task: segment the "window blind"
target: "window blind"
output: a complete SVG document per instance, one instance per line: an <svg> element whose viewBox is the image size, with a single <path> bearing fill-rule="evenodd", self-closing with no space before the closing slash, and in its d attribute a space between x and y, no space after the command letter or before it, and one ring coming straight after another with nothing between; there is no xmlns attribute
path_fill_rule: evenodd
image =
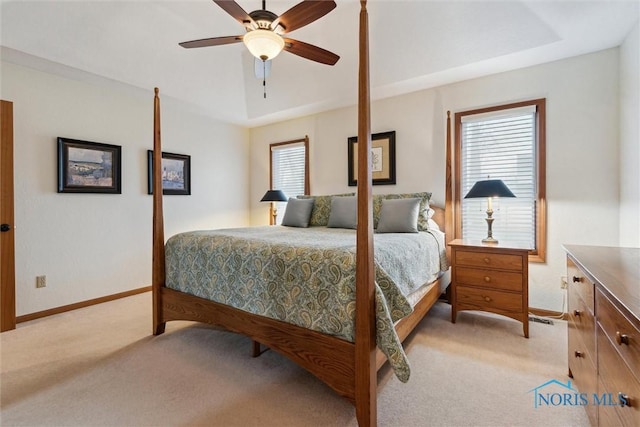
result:
<svg viewBox="0 0 640 427"><path fill-rule="evenodd" d="M305 146L304 142L290 144L271 146L272 156L272 189L282 190L287 197L294 197L305 193ZM286 202L279 202L277 205L277 213L276 224L280 224L286 207Z"/></svg>
<svg viewBox="0 0 640 427"><path fill-rule="evenodd" d="M493 203L494 214L493 235L496 239L525 242L535 249L536 237L536 202L537 198L536 153L536 113L535 106L526 107L462 117L461 140L461 196L466 195L476 181L490 179L501 179L514 194L515 198L494 198ZM486 221L487 199L467 199L463 198L461 203L462 215L462 238L481 240L487 236L487 225Z"/></svg>

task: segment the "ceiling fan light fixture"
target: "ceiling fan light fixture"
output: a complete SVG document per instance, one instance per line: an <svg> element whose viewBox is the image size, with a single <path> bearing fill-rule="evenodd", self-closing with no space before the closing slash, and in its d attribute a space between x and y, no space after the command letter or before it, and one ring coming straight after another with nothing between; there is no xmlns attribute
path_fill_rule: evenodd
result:
<svg viewBox="0 0 640 427"><path fill-rule="evenodd" d="M283 49L285 44L283 38L276 33L270 30L260 29L256 29L245 34L243 38L244 43L253 56L264 61L274 59Z"/></svg>

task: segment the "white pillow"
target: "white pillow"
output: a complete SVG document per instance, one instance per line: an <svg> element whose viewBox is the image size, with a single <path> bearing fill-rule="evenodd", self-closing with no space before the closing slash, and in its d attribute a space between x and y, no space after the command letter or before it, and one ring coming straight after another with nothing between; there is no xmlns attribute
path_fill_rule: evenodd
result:
<svg viewBox="0 0 640 427"><path fill-rule="evenodd" d="M439 225L432 219L428 219L428 224L429 230L436 230L441 231Z"/></svg>

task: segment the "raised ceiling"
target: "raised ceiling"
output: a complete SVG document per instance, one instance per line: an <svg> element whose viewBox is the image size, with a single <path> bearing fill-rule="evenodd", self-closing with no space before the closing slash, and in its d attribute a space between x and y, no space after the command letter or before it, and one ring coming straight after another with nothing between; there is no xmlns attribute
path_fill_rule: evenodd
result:
<svg viewBox="0 0 640 427"><path fill-rule="evenodd" d="M334 67L312 62L285 52L273 60L264 98L262 81L255 77L253 58L242 44L193 49L178 47L179 42L201 38L243 34L241 25L210 0L178 1L12 1L2 0L1 31L2 59L75 78L97 77L92 81L115 82L151 92L153 87L160 87L163 95L176 99L189 108L217 119L247 126L254 126L357 103L357 62L359 1L337 0L338 7L319 20L289 34L293 38L328 49L342 57ZM620 45L638 20L640 1L621 1L390 1L373 0L368 3L370 30L370 69L373 99L379 98L588 53ZM279 15L299 2L288 0L267 0L267 9ZM247 12L261 8L261 0L237 0Z"/></svg>

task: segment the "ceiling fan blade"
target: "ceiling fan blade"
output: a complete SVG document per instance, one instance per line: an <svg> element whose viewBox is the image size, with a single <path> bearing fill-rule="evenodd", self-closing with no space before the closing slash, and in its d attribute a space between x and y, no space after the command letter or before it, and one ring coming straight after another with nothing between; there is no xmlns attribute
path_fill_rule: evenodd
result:
<svg viewBox="0 0 640 427"><path fill-rule="evenodd" d="M307 25L327 14L337 6L334 0L322 0L318 1L312 0L305 0L286 11L277 19L273 23L271 27L275 29L277 25L281 25L283 28L283 33L287 33Z"/></svg>
<svg viewBox="0 0 640 427"><path fill-rule="evenodd" d="M243 35L239 35L237 36L229 36L209 38L190 41L184 42L179 43L179 45L185 48L196 48L214 46L229 44L237 43L243 41Z"/></svg>
<svg viewBox="0 0 640 427"><path fill-rule="evenodd" d="M339 56L329 51L307 43L288 38L284 38L285 43L284 50L304 58L317 62L329 65L334 65L339 60Z"/></svg>
<svg viewBox="0 0 640 427"><path fill-rule="evenodd" d="M233 0L213 0L216 4L244 26L250 29L253 24L254 28L256 25L254 21L244 9Z"/></svg>

